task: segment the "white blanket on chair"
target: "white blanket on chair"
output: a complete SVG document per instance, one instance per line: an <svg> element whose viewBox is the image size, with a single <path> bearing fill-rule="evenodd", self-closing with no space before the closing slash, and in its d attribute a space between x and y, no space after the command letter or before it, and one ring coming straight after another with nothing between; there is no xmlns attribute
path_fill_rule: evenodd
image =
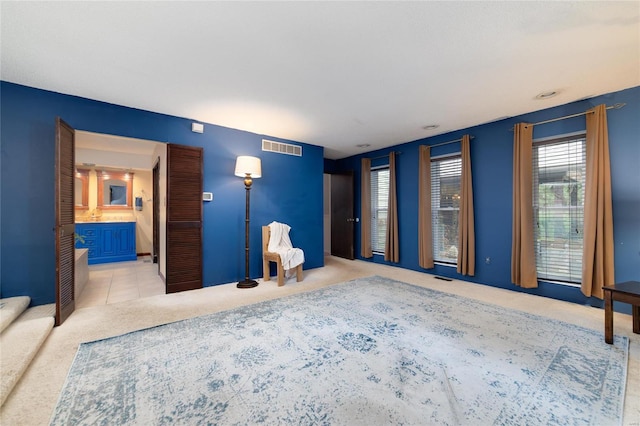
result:
<svg viewBox="0 0 640 426"><path fill-rule="evenodd" d="M268 251L280 254L282 266L286 270L292 269L301 264L304 263L304 251L298 248L294 248L289 237L290 226L275 221L269 224L270 230L270 236L268 246Z"/></svg>

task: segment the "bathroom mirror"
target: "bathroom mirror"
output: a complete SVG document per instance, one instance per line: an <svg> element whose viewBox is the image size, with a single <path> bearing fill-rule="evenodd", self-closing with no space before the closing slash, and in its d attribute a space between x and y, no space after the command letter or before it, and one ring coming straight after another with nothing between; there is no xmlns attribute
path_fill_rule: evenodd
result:
<svg viewBox="0 0 640 426"><path fill-rule="evenodd" d="M89 175L89 170L83 169L76 169L75 177L74 192L74 205L76 210L88 210L89 206L88 207Z"/></svg>
<svg viewBox="0 0 640 426"><path fill-rule="evenodd" d="M132 189L133 173L114 171L102 170L96 172L97 176L97 185L98 189L97 206L102 209L127 209L132 208Z"/></svg>

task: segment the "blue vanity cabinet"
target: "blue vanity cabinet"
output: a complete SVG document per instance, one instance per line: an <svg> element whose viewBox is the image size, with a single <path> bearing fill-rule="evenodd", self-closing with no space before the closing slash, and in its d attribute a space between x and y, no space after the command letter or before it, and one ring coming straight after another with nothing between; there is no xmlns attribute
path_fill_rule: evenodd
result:
<svg viewBox="0 0 640 426"><path fill-rule="evenodd" d="M137 260L135 237L135 222L104 222L100 223L76 223L76 233L84 238L84 243L80 241L76 241L76 248L89 248L88 263L94 264L134 260Z"/></svg>
<svg viewBox="0 0 640 426"><path fill-rule="evenodd" d="M98 241L99 229L96 223L76 223L75 228L75 233L83 240L76 239L75 248L88 248L88 254L89 264L92 258L98 257L99 250Z"/></svg>

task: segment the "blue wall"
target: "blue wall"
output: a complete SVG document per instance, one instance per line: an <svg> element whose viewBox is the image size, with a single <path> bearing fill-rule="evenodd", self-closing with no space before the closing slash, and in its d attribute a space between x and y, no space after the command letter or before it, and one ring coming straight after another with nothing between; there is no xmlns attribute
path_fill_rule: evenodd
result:
<svg viewBox="0 0 640 426"><path fill-rule="evenodd" d="M340 171L353 170L355 175L356 212L360 212L360 158L365 157L376 157L392 151L401 152L396 158L400 254L400 267L564 300L601 307L601 300L585 297L577 288L541 282L538 289L523 290L510 283L513 132L509 130L518 122L535 122L583 112L599 104L627 103L623 109L608 111L608 124L611 159L616 282L640 279L640 86L598 97L408 143L336 161L330 168ZM438 265L432 270L420 269L418 259L418 150L420 145L431 145L460 138L464 133L475 136L470 145L472 163L476 238L476 273L474 277L458 275L454 267ZM586 121L583 116L534 127L534 139L584 130ZM460 144L456 143L432 148L432 157L460 150ZM356 230L356 254L360 253L360 226ZM375 255L372 259L359 259L386 264L381 256ZM629 305L615 308L626 311ZM484 263L487 256L491 263Z"/></svg>
<svg viewBox="0 0 640 426"><path fill-rule="evenodd" d="M57 115L78 130L194 146L204 147L204 189L214 194L214 202L204 203L203 243L204 285L208 286L237 281L244 278L244 242L245 192L242 179L234 176L235 158L239 155L259 156L262 160L263 178L255 179L251 193L251 278L261 277L261 226L275 220L290 224L292 241L305 252L305 269L323 266L323 148L298 142L292 142L303 146L303 158L260 151L262 135L206 124L204 134L192 133L191 126L192 120L144 111L26 87L0 81L1 188L0 193L0 269L1 297L29 295L33 305L55 302L54 178L55 119ZM286 142L290 141L268 136L272 140Z"/></svg>

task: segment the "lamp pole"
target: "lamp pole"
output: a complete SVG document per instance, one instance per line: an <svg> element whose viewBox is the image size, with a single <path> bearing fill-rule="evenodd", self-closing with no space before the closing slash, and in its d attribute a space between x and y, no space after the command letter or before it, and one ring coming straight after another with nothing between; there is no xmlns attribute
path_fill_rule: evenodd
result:
<svg viewBox="0 0 640 426"><path fill-rule="evenodd" d="M250 212L250 193L252 182L252 178L250 173L246 173L245 176L244 181L246 192L246 200L245 223L245 279L237 283L237 288L252 288L257 286L258 282L249 278L249 234Z"/></svg>
<svg viewBox="0 0 640 426"><path fill-rule="evenodd" d="M236 160L236 166L234 174L239 177L243 177L246 191L245 216L245 279L237 283L237 288L252 288L257 286L258 282L250 279L249 264L249 247L250 201L250 192L253 178L259 178L262 176L261 161L259 158L250 156L238 156Z"/></svg>

